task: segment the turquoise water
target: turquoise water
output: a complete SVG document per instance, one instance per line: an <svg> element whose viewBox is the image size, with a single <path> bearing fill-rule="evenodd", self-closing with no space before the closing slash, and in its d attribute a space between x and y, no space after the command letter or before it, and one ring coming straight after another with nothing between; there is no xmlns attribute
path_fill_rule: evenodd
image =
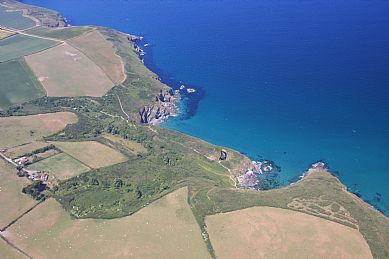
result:
<svg viewBox="0 0 389 259"><path fill-rule="evenodd" d="M95 24L112 27L125 32L145 36L145 42L152 44L146 48L146 65L160 74L165 81L177 87L180 80L200 91L188 100L187 113L180 118L170 120L164 126L202 138L213 143L234 148L249 155L253 159L264 158L274 160L281 168L279 183L286 184L296 179L313 161L324 160L348 187L389 216L389 14L389 1L324 1L282 1L250 1L226 0L222 1L148 0L115 0L64 1L58 0L29 0L25 2L58 10L75 25Z"/></svg>

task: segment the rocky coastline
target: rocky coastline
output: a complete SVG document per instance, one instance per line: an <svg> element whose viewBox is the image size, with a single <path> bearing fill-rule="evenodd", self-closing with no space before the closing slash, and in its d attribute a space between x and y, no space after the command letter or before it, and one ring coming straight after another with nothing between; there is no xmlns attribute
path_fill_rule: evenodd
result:
<svg viewBox="0 0 389 259"><path fill-rule="evenodd" d="M162 123L172 116L178 116L180 112L177 104L181 101L181 91L189 94L197 92L194 88L187 88L182 84L179 89L174 90L170 87L160 90L155 97L154 102L143 106L139 110L139 122L144 125L157 125ZM243 170L240 174L235 174L235 182L237 187L243 189L262 190L276 188L267 186L263 188L259 186L264 181L260 176L271 176L279 171L273 161L264 160L262 161L252 161L251 165ZM37 25L54 28L56 27L60 28L69 26L67 19L57 12L44 8L25 4L16 0L0 0L0 5L6 6L13 9L22 11L24 16L28 16L39 23ZM143 40L143 37L129 34L126 34L128 40L137 54L141 62L144 63L144 59L145 51L141 48L139 43ZM313 163L309 169L301 175L299 180L289 184L292 185L302 180L308 176L313 169L320 169L327 170L326 165L321 161Z"/></svg>
<svg viewBox="0 0 389 259"><path fill-rule="evenodd" d="M155 98L155 103L153 104L147 105L143 107L139 110L140 123L145 124L149 124L154 125L159 124L163 122L171 116L178 116L179 110L177 104L180 100L180 96L176 94L175 95L171 89L167 91L165 90L160 90L160 92Z"/></svg>

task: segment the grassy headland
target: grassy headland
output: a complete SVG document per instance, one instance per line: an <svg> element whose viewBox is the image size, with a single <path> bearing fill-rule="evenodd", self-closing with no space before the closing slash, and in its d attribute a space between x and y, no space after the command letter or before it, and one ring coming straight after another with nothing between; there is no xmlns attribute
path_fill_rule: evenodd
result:
<svg viewBox="0 0 389 259"><path fill-rule="evenodd" d="M126 157L115 164L91 170L59 182L50 193L73 218L100 218L109 219L127 216L136 212L158 199L187 185L189 191L188 200L190 207L201 229L203 238L212 256L215 256L207 232L205 216L257 206L268 206L294 210L330 220L359 230L367 241L375 258L389 258L389 220L355 196L347 192L339 180L327 172L319 170L313 171L303 180L291 186L269 191L254 191L238 189L236 185L236 176L245 171L250 164L250 160L238 152L226 148L228 155L227 161L218 161L222 148L174 131L154 126L149 123L168 114L174 106L174 97L170 88L158 80L158 76L146 68L139 57L139 50L137 46L137 37L125 34L112 29L91 26L87 28L95 31L102 35L102 39L110 43L113 49L112 53L119 56L124 67L125 81L114 80L117 84L105 94L95 96L55 97L42 97L26 102L4 108L0 115L9 120L35 117L18 117L43 113L72 112L78 116L78 122L68 125L58 133L44 137L44 141L78 142L83 141L95 141L119 152ZM85 33L85 28L72 27L72 30L62 29L36 28L30 34L37 34L69 41ZM109 73L107 66L96 64L104 59L100 56L91 57L89 61L102 68L99 73ZM28 124L23 131L23 140L16 144L23 144L37 140L29 135ZM65 78L69 70L58 66L57 71ZM92 53L88 46L83 44L83 53ZM35 17L46 17L44 13ZM9 5L15 2L6 0Z"/></svg>

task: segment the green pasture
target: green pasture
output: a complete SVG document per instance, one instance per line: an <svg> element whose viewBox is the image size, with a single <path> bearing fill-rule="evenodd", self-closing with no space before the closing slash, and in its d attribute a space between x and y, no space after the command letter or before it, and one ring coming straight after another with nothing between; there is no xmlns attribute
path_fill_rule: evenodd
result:
<svg viewBox="0 0 389 259"><path fill-rule="evenodd" d="M25 35L18 34L7 38L0 41L0 62L4 62L35 53L49 48L54 46L58 44L58 42L26 36Z"/></svg>
<svg viewBox="0 0 389 259"><path fill-rule="evenodd" d="M32 72L27 65L23 60L15 60L1 63L0 64L0 109L5 108L12 105L23 103L28 101L45 95L44 90Z"/></svg>
<svg viewBox="0 0 389 259"><path fill-rule="evenodd" d="M73 177L90 170L86 165L64 153L62 153L40 161L29 166L29 170L30 169L41 171L46 171L52 174L57 178L61 180L66 179Z"/></svg>
<svg viewBox="0 0 389 259"><path fill-rule="evenodd" d="M21 11L11 10L5 7L0 5L0 26L3 27L18 29L26 29L35 26L35 22L33 20L23 16Z"/></svg>

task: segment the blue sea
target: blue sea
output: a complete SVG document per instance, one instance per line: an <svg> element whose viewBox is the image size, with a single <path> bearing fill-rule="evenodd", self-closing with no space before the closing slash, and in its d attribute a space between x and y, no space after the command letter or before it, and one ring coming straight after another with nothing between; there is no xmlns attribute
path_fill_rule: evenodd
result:
<svg viewBox="0 0 389 259"><path fill-rule="evenodd" d="M144 43L151 44L146 49L146 65L161 76L165 82L177 87L182 81L198 90L186 100L186 112L179 117L168 121L164 126L199 137L212 143L233 148L246 154L253 159L271 159L282 168L278 179L283 186L297 179L313 161L324 160L346 186L389 216L389 1L379 0L364 1L326 0L148 0L27 0L26 3L47 7L58 11L68 18L72 25L102 25L145 37Z"/></svg>

